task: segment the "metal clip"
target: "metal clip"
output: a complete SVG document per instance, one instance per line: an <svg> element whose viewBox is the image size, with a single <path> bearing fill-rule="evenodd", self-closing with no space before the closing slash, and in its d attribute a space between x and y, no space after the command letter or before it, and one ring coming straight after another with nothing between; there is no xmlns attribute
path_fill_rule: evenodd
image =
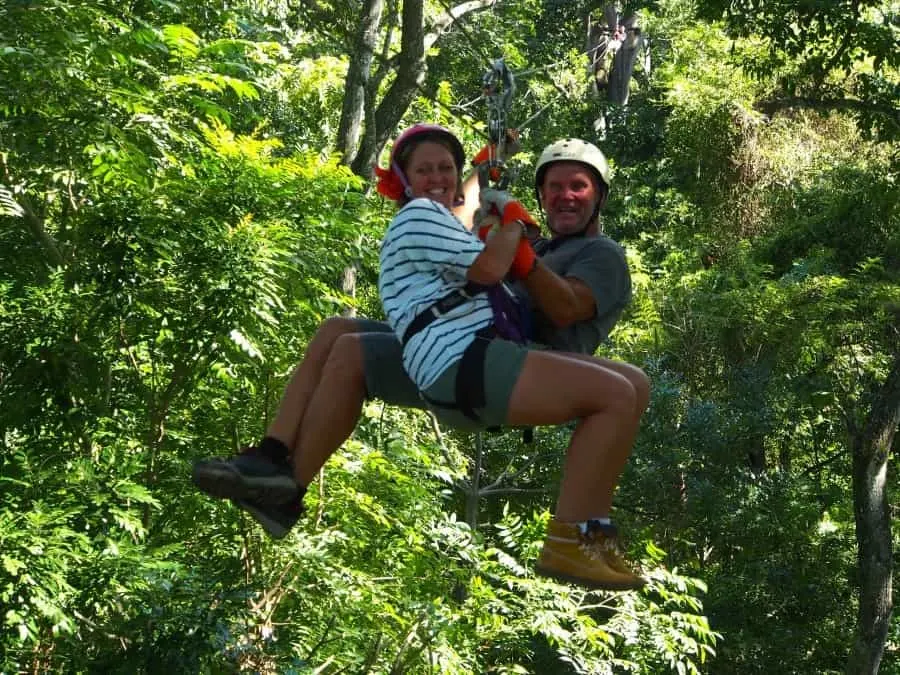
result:
<svg viewBox="0 0 900 675"><path fill-rule="evenodd" d="M492 152L488 159L479 166L479 187L484 188L489 186L493 169L499 170L500 178L497 183L498 189L506 189L518 171L510 172L501 158L505 155L506 144L507 118L515 90L514 77L502 58L497 58L483 77L483 89L488 105L488 129L489 141L496 149L496 155Z"/></svg>
<svg viewBox="0 0 900 675"><path fill-rule="evenodd" d="M515 83L514 78L502 58L494 61L491 67L483 77L483 88L488 104L488 133L491 142L497 145L499 151L505 143L506 121L507 115L515 90Z"/></svg>

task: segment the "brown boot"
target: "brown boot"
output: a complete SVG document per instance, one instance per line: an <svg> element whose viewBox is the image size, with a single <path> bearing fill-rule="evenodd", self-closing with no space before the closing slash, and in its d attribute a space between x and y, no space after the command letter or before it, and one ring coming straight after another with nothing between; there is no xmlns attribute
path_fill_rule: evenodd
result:
<svg viewBox="0 0 900 675"><path fill-rule="evenodd" d="M536 569L539 574L597 589L614 590L629 590L642 588L646 582L632 571L620 556L614 527L591 524L587 533L583 535L580 528L576 523L564 523L551 519L548 525L548 531Z"/></svg>

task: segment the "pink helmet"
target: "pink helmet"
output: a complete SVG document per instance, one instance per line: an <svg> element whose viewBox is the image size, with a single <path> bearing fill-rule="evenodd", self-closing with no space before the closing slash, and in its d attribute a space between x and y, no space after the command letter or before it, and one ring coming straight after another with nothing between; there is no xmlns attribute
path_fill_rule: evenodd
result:
<svg viewBox="0 0 900 675"><path fill-rule="evenodd" d="M399 201L402 197L411 198L411 192L408 181L398 161L400 155L414 138L418 142L429 140L439 140L449 144L458 171L461 172L465 162L465 153L461 143L451 131L441 125L433 124L416 124L403 131L395 141L391 152L389 166L386 170L376 167L375 171L378 178L377 191L392 200Z"/></svg>

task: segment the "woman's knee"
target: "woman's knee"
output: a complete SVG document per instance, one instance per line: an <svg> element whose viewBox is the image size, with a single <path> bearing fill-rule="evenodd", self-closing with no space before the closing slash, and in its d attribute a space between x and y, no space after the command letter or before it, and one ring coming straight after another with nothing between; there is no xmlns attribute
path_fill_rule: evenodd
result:
<svg viewBox="0 0 900 675"><path fill-rule="evenodd" d="M321 342L334 343L340 336L358 331L356 319L338 316L334 316L324 320L317 330L313 340Z"/></svg>
<svg viewBox="0 0 900 675"><path fill-rule="evenodd" d="M356 320L337 316L329 318L322 322L307 346L305 358L311 358L316 361L322 362L326 361L337 339L344 335L353 333L358 330Z"/></svg>
<svg viewBox="0 0 900 675"><path fill-rule="evenodd" d="M345 332L336 337L330 350L323 370L322 379L333 383L338 381L349 386L365 386L365 375L362 345L359 333Z"/></svg>

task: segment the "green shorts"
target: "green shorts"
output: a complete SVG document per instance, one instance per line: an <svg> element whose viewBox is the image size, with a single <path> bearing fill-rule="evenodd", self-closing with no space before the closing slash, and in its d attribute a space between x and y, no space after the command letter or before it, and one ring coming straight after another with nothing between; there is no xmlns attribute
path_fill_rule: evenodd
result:
<svg viewBox="0 0 900 675"><path fill-rule="evenodd" d="M402 360L402 346L400 341L387 323L366 319L357 319L362 346L367 398L377 398L389 404L402 407L425 408L425 404L417 387L405 371Z"/></svg>
<svg viewBox="0 0 900 675"><path fill-rule="evenodd" d="M527 347L499 339L490 340L485 357L484 381L486 405L475 410L480 420L475 422L458 409L445 408L426 403L417 387L405 371L402 360L402 345L387 323L360 318L357 322L361 337L367 394L367 398L377 398L389 404L408 408L431 409L443 424L465 430L473 430L505 425L511 394L520 374L529 349L539 347L533 344ZM446 370L424 393L429 399L456 404L456 379L461 363L457 362Z"/></svg>
<svg viewBox="0 0 900 675"><path fill-rule="evenodd" d="M476 336L476 340L488 341L484 361L484 382L485 406L473 409L479 420L473 420L457 407L456 382L462 360L457 361L441 374L435 382L423 392L430 408L442 423L455 428L466 430L474 430L505 425L512 392L523 368L525 359L528 353L528 347L497 338L491 339ZM448 403L448 406L438 405L434 402Z"/></svg>

